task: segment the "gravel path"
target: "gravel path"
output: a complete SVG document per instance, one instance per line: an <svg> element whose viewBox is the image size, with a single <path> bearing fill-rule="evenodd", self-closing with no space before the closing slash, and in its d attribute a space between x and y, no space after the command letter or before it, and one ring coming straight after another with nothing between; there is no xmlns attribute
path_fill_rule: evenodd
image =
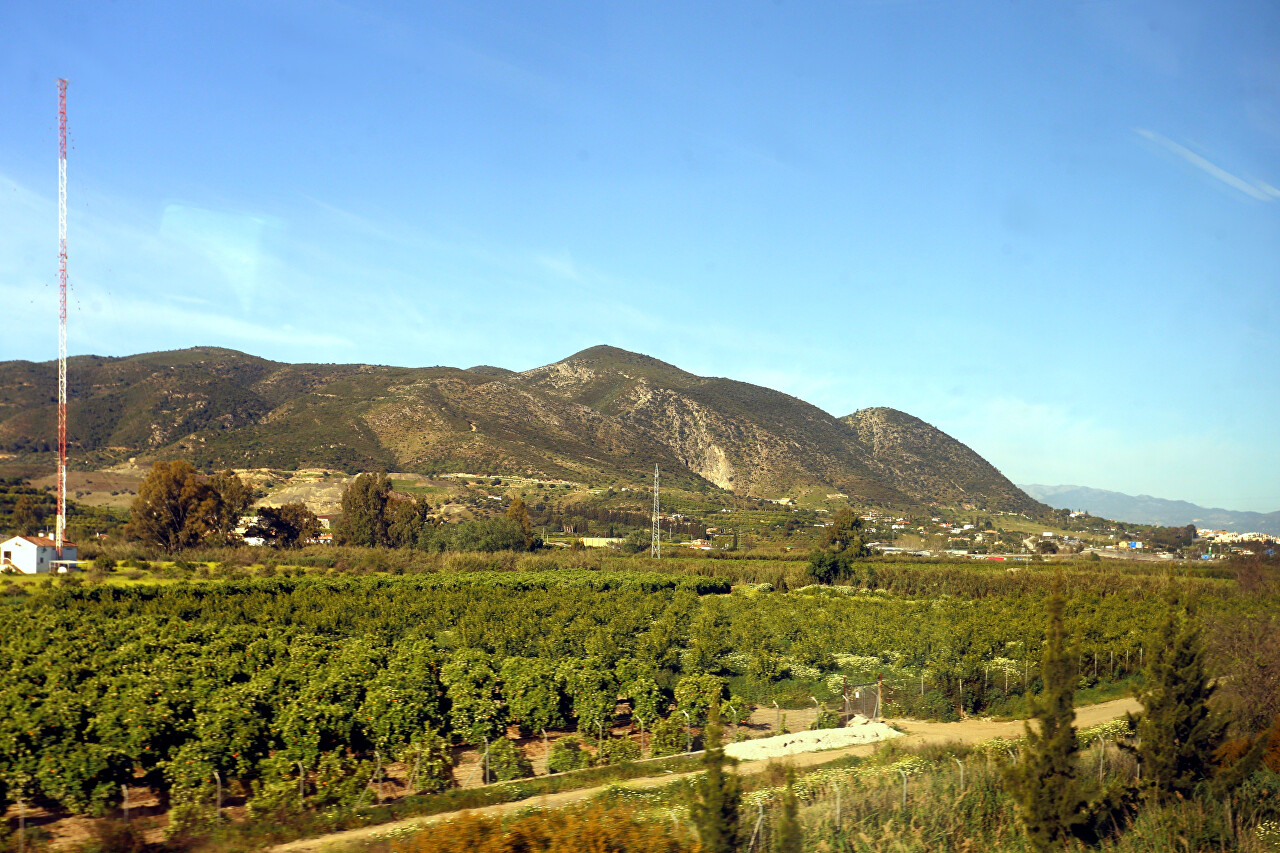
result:
<svg viewBox="0 0 1280 853"><path fill-rule="evenodd" d="M983 742L998 737L1013 739L1024 734L1024 721L999 722L981 719L970 719L952 723L905 720L891 721L905 732L904 745ZM457 816L457 811L355 829L316 838L296 840L270 848L278 853L308 853L345 848L390 833L447 821ZM502 815L533 807L542 808L561 807L586 800L602 792L605 786L561 792L530 799L471 810L476 815ZM824 764L846 756L871 754L877 747L877 742L863 742L832 749L822 745L825 741L818 739L808 752L797 751L783 754L798 768ZM1078 728L1088 728L1141 709L1139 703L1131 697L1078 708L1075 721ZM685 773L635 779L620 783L624 787L639 790L663 786L676 779L696 775ZM738 766L738 773L749 774L764 771L772 758L745 759ZM762 740L796 740L798 735L779 736ZM876 728L884 724L868 723ZM732 744L737 748L748 744Z"/></svg>
<svg viewBox="0 0 1280 853"><path fill-rule="evenodd" d="M806 731L728 744L725 749L726 755L745 761L775 758L864 744L874 743L903 736L887 723L871 721L856 714L848 726L841 728Z"/></svg>

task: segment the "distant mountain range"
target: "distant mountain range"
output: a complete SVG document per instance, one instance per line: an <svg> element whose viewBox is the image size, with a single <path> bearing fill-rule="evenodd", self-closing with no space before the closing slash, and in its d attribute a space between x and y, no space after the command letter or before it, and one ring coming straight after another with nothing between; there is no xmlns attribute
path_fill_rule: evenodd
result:
<svg viewBox="0 0 1280 853"><path fill-rule="evenodd" d="M408 368L362 365L285 365L227 349L201 348L117 358L86 356L69 359L69 433L77 463L101 467L127 459L186 458L199 465L293 469L308 467L415 472L505 473L604 484L614 481L646 482L656 463L669 483L710 485L756 497L778 497L814 488L880 504L940 504L1038 514L1047 511L971 449L913 416L888 408L870 408L839 418L781 392L729 379L698 377L651 357L601 345L548 365L519 373L492 366ZM32 438L56 434L56 362L0 362L0 449L14 455L10 462L48 452L47 442Z"/></svg>
<svg viewBox="0 0 1280 853"><path fill-rule="evenodd" d="M1265 513L1233 511L1216 508L1206 508L1188 502L1163 499L1146 495L1134 496L1122 493L1071 485L1052 485L1024 484L1019 487L1032 497L1052 507L1060 509L1086 510L1095 516L1137 524L1157 524L1165 526L1182 526L1193 523L1198 528L1219 529L1237 532L1257 532L1280 535L1280 512Z"/></svg>

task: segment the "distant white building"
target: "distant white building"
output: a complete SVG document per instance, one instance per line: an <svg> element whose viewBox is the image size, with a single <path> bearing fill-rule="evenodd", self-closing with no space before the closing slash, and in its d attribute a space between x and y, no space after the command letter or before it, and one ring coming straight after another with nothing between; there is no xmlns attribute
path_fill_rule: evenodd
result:
<svg viewBox="0 0 1280 853"><path fill-rule="evenodd" d="M62 559L58 560L55 540L39 536L16 536L0 544L0 570L14 570L24 574L32 574L65 571L65 565L77 561L78 550L75 544L64 541Z"/></svg>
<svg viewBox="0 0 1280 853"><path fill-rule="evenodd" d="M626 541L623 537L582 537L583 545L588 548L602 548L620 544Z"/></svg>

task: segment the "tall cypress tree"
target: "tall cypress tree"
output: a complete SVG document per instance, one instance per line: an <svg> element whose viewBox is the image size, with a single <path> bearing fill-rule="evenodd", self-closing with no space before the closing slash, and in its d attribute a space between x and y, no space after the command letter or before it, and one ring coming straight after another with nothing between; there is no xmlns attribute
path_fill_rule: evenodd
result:
<svg viewBox="0 0 1280 853"><path fill-rule="evenodd" d="M794 767L788 767L786 777L786 785L783 793L779 815L775 823L770 853L803 853L803 838L801 826L798 817L798 802L794 786L796 776Z"/></svg>
<svg viewBox="0 0 1280 853"><path fill-rule="evenodd" d="M712 702L711 714L705 734L704 774L697 784L696 797L690 808L691 818L697 830L702 850L708 853L732 853L737 847L739 831L739 806L741 798L741 783L736 773L725 768L726 759L722 745L718 708L719 702Z"/></svg>
<svg viewBox="0 0 1280 853"><path fill-rule="evenodd" d="M344 491L341 502L342 513L337 532L338 543L371 547L384 547L389 545L387 509L391 488L390 480L384 471L373 474L360 474Z"/></svg>
<svg viewBox="0 0 1280 853"><path fill-rule="evenodd" d="M1222 742L1226 723L1212 712L1208 704L1215 689L1206 674L1199 626L1187 611L1173 598L1160 634L1159 646L1148 667L1144 687L1139 697L1145 711L1140 718L1129 717L1138 735L1137 753L1141 762L1143 781L1149 792L1161 800L1191 796L1196 785L1211 776L1214 754Z"/></svg>
<svg viewBox="0 0 1280 853"><path fill-rule="evenodd" d="M507 511L506 516L520 526L525 542L525 549L530 550L533 546L532 522L526 505L520 496L516 496Z"/></svg>
<svg viewBox="0 0 1280 853"><path fill-rule="evenodd" d="M1048 625L1042 663L1043 692L1033 707L1033 719L1038 725L1026 724L1026 744L1018 761L1007 773L1013 784L1021 818L1033 850L1046 851L1059 848L1083 819L1084 802L1077 777L1076 756L1078 749L1074 720L1074 691L1078 677L1076 655L1065 648L1062 595L1056 590L1047 602Z"/></svg>

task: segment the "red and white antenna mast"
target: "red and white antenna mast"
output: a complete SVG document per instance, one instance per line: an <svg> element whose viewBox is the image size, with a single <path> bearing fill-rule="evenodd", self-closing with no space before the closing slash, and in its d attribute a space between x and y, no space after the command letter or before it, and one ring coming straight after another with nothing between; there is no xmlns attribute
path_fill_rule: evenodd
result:
<svg viewBox="0 0 1280 853"><path fill-rule="evenodd" d="M62 558L66 524L67 456L67 386L66 347L67 305L67 267L66 160L67 153L66 80L61 78L57 80L59 97L59 301L59 368L58 391L58 449L59 455L58 472L57 507L55 541L57 560Z"/></svg>

